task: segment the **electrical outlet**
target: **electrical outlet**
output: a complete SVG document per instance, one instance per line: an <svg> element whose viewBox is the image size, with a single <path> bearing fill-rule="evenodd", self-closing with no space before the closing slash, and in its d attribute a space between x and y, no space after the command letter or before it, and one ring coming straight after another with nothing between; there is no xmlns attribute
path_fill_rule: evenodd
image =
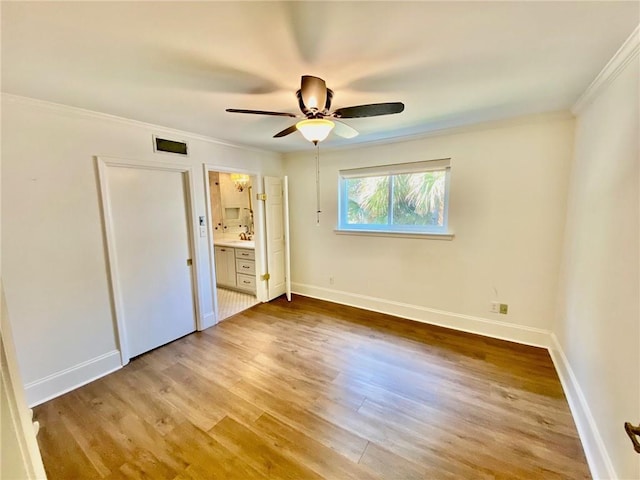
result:
<svg viewBox="0 0 640 480"><path fill-rule="evenodd" d="M507 314L508 312L508 305L506 304L500 304L499 307L499 313L502 314Z"/></svg>
<svg viewBox="0 0 640 480"><path fill-rule="evenodd" d="M490 308L490 312L495 313L500 313L500 304L501 303L493 301L495 302L491 302Z"/></svg>

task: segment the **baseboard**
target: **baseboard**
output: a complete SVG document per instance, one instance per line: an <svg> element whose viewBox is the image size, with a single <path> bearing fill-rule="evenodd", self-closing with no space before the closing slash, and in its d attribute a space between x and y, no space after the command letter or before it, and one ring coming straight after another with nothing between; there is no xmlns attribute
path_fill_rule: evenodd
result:
<svg viewBox="0 0 640 480"><path fill-rule="evenodd" d="M41 379L31 382L25 385L25 389L26 399L29 407L33 407L68 392L115 371L122 367L120 353L119 351L115 350L100 356L53 374Z"/></svg>
<svg viewBox="0 0 640 480"><path fill-rule="evenodd" d="M507 323L489 319L440 310L378 298L299 283L293 283L292 288L294 293L301 295L396 316L416 321L445 327L466 332L538 347L548 348L550 332L546 330Z"/></svg>
<svg viewBox="0 0 640 480"><path fill-rule="evenodd" d="M612 479L617 478L614 468L582 390L563 350L553 332L550 336L550 344L549 351L563 388L579 434L593 479Z"/></svg>

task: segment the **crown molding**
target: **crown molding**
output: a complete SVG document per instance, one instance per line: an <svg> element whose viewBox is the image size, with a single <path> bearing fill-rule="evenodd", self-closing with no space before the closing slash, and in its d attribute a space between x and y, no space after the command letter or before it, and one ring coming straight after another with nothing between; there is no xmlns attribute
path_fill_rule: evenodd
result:
<svg viewBox="0 0 640 480"><path fill-rule="evenodd" d="M236 144L204 135L131 119L114 115L81 108L38 99L2 92L1 97L3 101L19 104L52 111L57 113L109 121L129 126L147 129L155 133L161 133L174 136L174 138L191 139L228 147L249 151L272 154L277 152L262 149L245 145Z"/></svg>
<svg viewBox="0 0 640 480"><path fill-rule="evenodd" d="M637 57L640 50L640 25L638 25L631 34L597 76L573 106L571 110L574 115L578 115L581 111L595 99L603 89L616 79L617 77L632 60Z"/></svg>

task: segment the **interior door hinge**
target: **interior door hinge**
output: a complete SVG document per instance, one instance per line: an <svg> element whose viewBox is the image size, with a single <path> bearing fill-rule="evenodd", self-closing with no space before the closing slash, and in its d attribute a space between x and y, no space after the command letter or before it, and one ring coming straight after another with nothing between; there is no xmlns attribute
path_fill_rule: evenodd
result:
<svg viewBox="0 0 640 480"><path fill-rule="evenodd" d="M267 195L264 193L257 193L256 196L257 200L264 201L268 200L267 199Z"/></svg>
<svg viewBox="0 0 640 480"><path fill-rule="evenodd" d="M191 266L192 264L192 259L190 258L186 260L186 262L187 266Z"/></svg>
<svg viewBox="0 0 640 480"><path fill-rule="evenodd" d="M270 278L270 274L268 273L264 273L266 274L261 275L261 280L268 281Z"/></svg>

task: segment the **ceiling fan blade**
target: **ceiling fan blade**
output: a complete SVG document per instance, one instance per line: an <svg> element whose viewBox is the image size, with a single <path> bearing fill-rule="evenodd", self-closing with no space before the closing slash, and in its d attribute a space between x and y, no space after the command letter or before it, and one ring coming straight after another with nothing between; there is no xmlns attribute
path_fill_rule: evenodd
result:
<svg viewBox="0 0 640 480"><path fill-rule="evenodd" d="M333 121L335 125L333 132L334 133L339 136L348 139L353 138L359 134L359 132L350 126L335 119Z"/></svg>
<svg viewBox="0 0 640 480"><path fill-rule="evenodd" d="M277 138L286 136L297 131L297 129L296 124L293 125L281 131L274 135L274 138Z"/></svg>
<svg viewBox="0 0 640 480"><path fill-rule="evenodd" d="M322 78L306 75L301 78L301 95L302 101L307 110L323 110L326 104L327 96L327 89L325 81Z"/></svg>
<svg viewBox="0 0 640 480"><path fill-rule="evenodd" d="M262 115L277 116L283 116L295 118L298 116L292 113L280 112L265 111L257 110L233 109L226 109L227 112L235 113L254 114Z"/></svg>
<svg viewBox="0 0 640 480"><path fill-rule="evenodd" d="M404 109L404 104L400 102L390 102L388 103L383 103L363 105L341 108L334 111L332 115L337 118L357 118L377 116L401 113Z"/></svg>

